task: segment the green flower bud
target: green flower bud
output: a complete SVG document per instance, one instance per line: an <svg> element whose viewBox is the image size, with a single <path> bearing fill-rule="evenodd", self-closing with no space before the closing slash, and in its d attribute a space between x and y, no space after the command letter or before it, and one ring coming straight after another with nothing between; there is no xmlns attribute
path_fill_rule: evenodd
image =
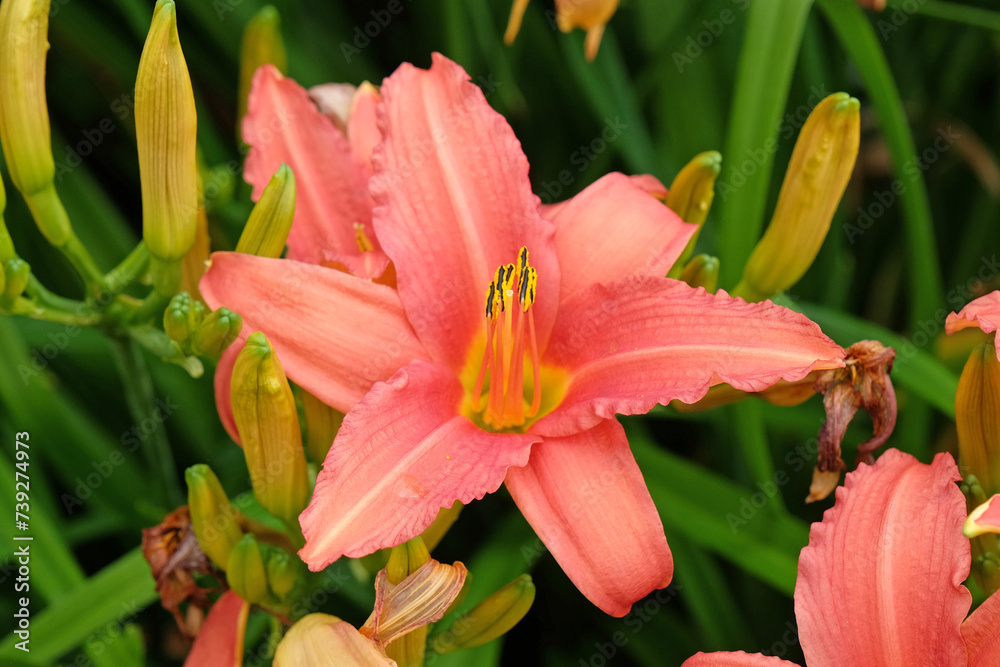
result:
<svg viewBox="0 0 1000 667"><path fill-rule="evenodd" d="M194 307L196 303L187 292L180 292L172 298L164 312L163 324L165 332L173 340L179 343L185 343L200 324L200 314L204 312L204 306L199 310Z"/></svg>
<svg viewBox="0 0 1000 667"><path fill-rule="evenodd" d="M436 635L431 641L431 649L438 654L448 653L460 649L475 647L497 638L506 633L520 621L529 610L535 597L535 588L530 575L524 574L512 581L455 621L448 629Z"/></svg>
<svg viewBox="0 0 1000 667"><path fill-rule="evenodd" d="M194 354L216 356L220 354L238 337L242 327L242 320L241 316L228 309L223 307L204 316L196 330L191 335L191 347Z"/></svg>
<svg viewBox="0 0 1000 667"><path fill-rule="evenodd" d="M232 590L245 600L255 604L260 604L269 602L267 577L260 546L253 534L248 533L238 542L234 545L230 553L225 570L227 582Z"/></svg>
<svg viewBox="0 0 1000 667"><path fill-rule="evenodd" d="M318 464L322 464L343 421L345 415L324 403L309 392L298 388L298 394L301 404L305 427L306 442L305 447L311 461ZM381 564L377 569L381 569Z"/></svg>
<svg viewBox="0 0 1000 667"><path fill-rule="evenodd" d="M418 536L392 549L385 569L388 582L393 585L398 584L430 559L430 554L422 539Z"/></svg>
<svg viewBox="0 0 1000 667"><path fill-rule="evenodd" d="M799 134L771 222L745 265L742 280L732 293L754 302L766 299L794 285L812 264L827 234L831 221L852 173L859 148L860 126L859 102L845 93L835 93L822 100L811 113Z"/></svg>
<svg viewBox="0 0 1000 667"><path fill-rule="evenodd" d="M717 288L720 264L718 258L706 254L702 254L693 258L684 268L680 275L679 279L693 287L704 287L709 293L714 293Z"/></svg>
<svg viewBox="0 0 1000 667"><path fill-rule="evenodd" d="M3 299L5 303L13 302L16 298L22 295L28 283L31 271L29 264L20 258L14 258L7 261L4 265L4 275L5 279L3 289Z"/></svg>
<svg viewBox="0 0 1000 667"><path fill-rule="evenodd" d="M293 396L285 374L276 354L264 334L257 332L250 336L235 362L232 378L232 409L249 470L254 493L259 502L274 515L293 525L307 503L311 492L298 418Z"/></svg>
<svg viewBox="0 0 1000 667"><path fill-rule="evenodd" d="M693 253L694 247L714 198L714 184L721 170L722 156L716 151L708 151L695 156L677 175L671 184L666 202L667 206L676 213L686 222L698 225L697 229L668 275L675 278L679 276L681 271Z"/></svg>
<svg viewBox="0 0 1000 667"><path fill-rule="evenodd" d="M247 111L247 104L253 76L257 69L264 64L272 64L283 74L287 72L287 61L285 48L280 31L280 15L272 5L264 5L248 23L244 31L240 53L240 62L237 131L238 138L242 136L242 120Z"/></svg>
<svg viewBox="0 0 1000 667"><path fill-rule="evenodd" d="M281 256L293 221L296 198L296 182L291 169L283 163L266 186L251 212L235 251L258 256L277 258Z"/></svg>
<svg viewBox="0 0 1000 667"><path fill-rule="evenodd" d="M268 585L270 589L279 600L286 600L294 589L300 578L299 560L283 549L274 548L269 552L266 565Z"/></svg>
<svg viewBox="0 0 1000 667"><path fill-rule="evenodd" d="M162 293L174 293L180 284L181 270L179 262L195 242L198 198L196 150L197 119L192 86L177 32L176 11L173 0L158 0L139 64L135 88L135 114L143 213L143 236L152 257L151 266L155 287Z"/></svg>
<svg viewBox="0 0 1000 667"><path fill-rule="evenodd" d="M237 513L230 503L216 476L208 465L198 464L186 469L185 477L188 488L188 502L193 528L202 549L219 569L225 569L233 546L242 538L243 534L238 524Z"/></svg>

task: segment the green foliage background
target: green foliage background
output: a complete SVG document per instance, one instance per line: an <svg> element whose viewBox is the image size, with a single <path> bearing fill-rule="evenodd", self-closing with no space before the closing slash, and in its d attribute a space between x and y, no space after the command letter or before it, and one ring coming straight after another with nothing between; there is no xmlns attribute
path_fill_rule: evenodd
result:
<svg viewBox="0 0 1000 667"><path fill-rule="evenodd" d="M780 301L807 313L841 344L877 337L900 353L893 375L900 398L899 424L889 444L929 461L935 451L954 450L953 396L968 342L938 340L946 313L1000 285L1000 173L998 169L1000 16L987 1L892 0L883 14L865 13L849 0L625 0L609 27L595 63L584 61L581 32L565 35L553 29L551 1L534 0L513 48L501 42L509 6L506 0L401 0L403 11L375 31L387 1L272 0L281 13L291 75L302 83L379 81L404 60L426 67L434 50L460 62L514 127L530 160L536 193L555 201L573 194L609 170L654 174L667 183L696 152L721 150L725 165L699 250L722 258L722 287L731 288L770 214L798 129L817 92L847 91L863 102L862 148L854 177L813 269ZM12 434L31 433L32 654L14 651L10 635L0 645L0 658L13 664L176 665L186 648L158 601L139 549L140 531L183 502L182 469L196 462L209 462L232 496L248 489L246 464L217 421L209 371L200 379L90 330L0 316L0 505L1 617L14 611ZM473 600L528 570L539 588L534 609L504 641L434 661L435 665L676 665L697 650L746 649L800 659L792 600L798 551L831 501L804 506L823 411L819 397L793 409L753 401L687 416L666 408L623 421L662 517L677 564L674 588L639 603L627 619L609 618L583 599L540 544L503 491L469 507L435 554L441 560L463 559L474 574ZM52 0L47 84L60 193L78 232L104 271L114 267L138 240L140 205L131 93L153 3L136 0ZM234 139L238 51L242 28L264 0L177 0L181 39L195 85L203 161L214 168L205 187L215 249L231 248L251 206ZM67 263L46 245L5 173L8 225L18 251L51 290L72 298L82 293ZM371 603L370 586L346 574L323 609L360 623ZM178 407L134 449L129 432L152 414L156 398ZM871 425L863 420L848 435L853 445L866 438ZM259 618L248 631L248 648L264 631ZM101 483L79 493L80 482L96 471ZM171 457L147 455L162 438ZM620 129L597 151L605 127ZM777 152L762 150L773 137Z"/></svg>

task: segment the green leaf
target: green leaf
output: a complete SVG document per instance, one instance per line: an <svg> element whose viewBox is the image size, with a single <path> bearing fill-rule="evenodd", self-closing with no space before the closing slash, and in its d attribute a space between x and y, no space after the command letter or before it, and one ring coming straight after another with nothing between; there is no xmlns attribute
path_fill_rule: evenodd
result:
<svg viewBox="0 0 1000 667"><path fill-rule="evenodd" d="M751 2L748 9L727 141L723 153L724 166L717 190L716 206L720 206L722 215L719 222L717 252L721 262L720 286L728 288L736 283L761 233L774 156L767 148L775 139L784 110L806 20L813 0L770 0L765 2ZM740 187L732 180L741 164L750 158L757 168ZM720 187L728 184L733 189L728 192Z"/></svg>
<svg viewBox="0 0 1000 667"><path fill-rule="evenodd" d="M150 570L140 550L136 548L73 589L31 619L31 653L23 654L13 646L18 640L15 634L8 635L0 644L0 659L12 660L16 657L26 664L39 665L52 665L59 658L85 642L96 654L99 644L104 650L117 643L113 640L135 617L140 611L158 597ZM130 663L117 662L122 667Z"/></svg>
<svg viewBox="0 0 1000 667"><path fill-rule="evenodd" d="M905 188L899 196L903 207L909 268L911 328L930 316L943 301L944 291L935 242L929 198L922 172L913 166L919 165L915 144L907 122L902 100L884 54L871 25L855 0L818 0L818 5L829 20L843 47L858 67L879 117L881 128L888 146L896 177Z"/></svg>

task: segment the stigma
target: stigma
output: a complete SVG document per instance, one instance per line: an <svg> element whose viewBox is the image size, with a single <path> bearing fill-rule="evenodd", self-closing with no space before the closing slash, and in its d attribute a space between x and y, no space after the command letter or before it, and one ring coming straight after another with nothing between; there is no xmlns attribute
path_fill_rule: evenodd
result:
<svg viewBox="0 0 1000 667"><path fill-rule="evenodd" d="M472 395L477 413L481 411L483 424L498 430L520 426L538 413L541 397L539 361L532 307L536 296L537 276L536 268L530 266L527 247L521 247L516 262L498 267L493 280L487 287L485 305L486 331L486 346ZM530 359L532 366L532 389L530 404L526 398L524 376L525 354ZM484 389L486 394L486 405L482 406Z"/></svg>

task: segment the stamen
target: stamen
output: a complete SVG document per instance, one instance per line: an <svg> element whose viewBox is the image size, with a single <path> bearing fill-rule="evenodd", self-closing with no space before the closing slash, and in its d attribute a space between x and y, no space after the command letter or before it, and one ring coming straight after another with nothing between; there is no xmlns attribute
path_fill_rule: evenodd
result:
<svg viewBox="0 0 1000 667"><path fill-rule="evenodd" d="M528 410L527 418L535 416L539 410L541 391L538 353L533 316L530 307L534 303L537 283L537 271L530 266L527 248L521 247L516 263L500 265L487 289L485 309L487 334L486 347L473 390L475 410L481 411L481 399L487 369L490 373L487 403L482 413L483 421L490 426L500 429L523 425L526 419L526 406ZM524 397L524 356L527 351L531 356L534 386L531 404L527 407Z"/></svg>
<svg viewBox="0 0 1000 667"><path fill-rule="evenodd" d="M374 245L365 232L365 224L356 222L352 224L355 231L355 239L360 252L368 252L374 250Z"/></svg>

